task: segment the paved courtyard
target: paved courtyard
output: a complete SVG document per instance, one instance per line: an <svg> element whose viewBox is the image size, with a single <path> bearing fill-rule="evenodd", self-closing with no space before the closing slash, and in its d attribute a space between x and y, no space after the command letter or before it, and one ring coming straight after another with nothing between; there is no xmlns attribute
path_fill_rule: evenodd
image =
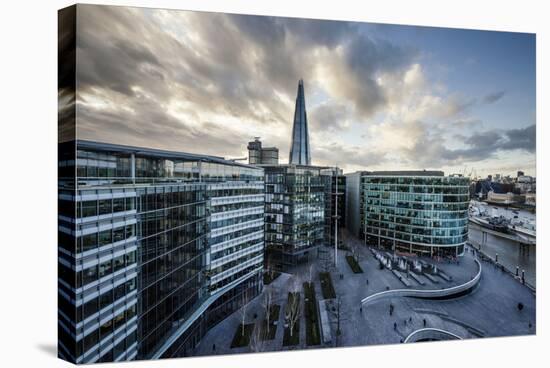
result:
<svg viewBox="0 0 550 368"><path fill-rule="evenodd" d="M442 300L432 300L404 297L395 297L378 300L361 307L361 299L381 291L405 288L404 284L388 269L379 270L379 262L368 248L362 245L354 247L363 273L354 274L345 259L346 251L338 251L338 268L331 267L330 273L338 299L329 300L329 315L332 339L330 343L313 346L306 346L304 317L300 318L300 344L293 347L283 347L284 312L288 290L297 286L303 297L302 283L309 280L311 274L318 301L323 299L318 273L324 269L322 262L316 260L292 270L292 274L284 273L268 286L274 292L274 303L281 306L275 339L253 347L230 348L233 336L242 318L241 312L236 312L209 331L199 344L194 355L230 354L255 351L278 351L326 347L400 343L412 332L424 327L424 319L427 327L444 329L464 338L492 337L534 334L536 328L535 305L536 298L533 292L519 281L490 262L481 261L482 271L480 283L471 293L454 299ZM458 264L440 261L427 260L453 278L450 282L439 278L437 284L425 278L425 286L409 279L412 289L435 289L457 285L469 280L477 273L478 267L471 249L467 247L465 256L461 258ZM263 294L248 303L246 323L255 323L258 330L265 314L262 304ZM337 337L337 303L340 299L340 326L341 334ZM348 238L346 244L361 243L358 239ZM525 306L520 312L517 306L520 301ZM393 313L390 317L390 304L393 304ZM333 248L328 249L333 257Z"/></svg>

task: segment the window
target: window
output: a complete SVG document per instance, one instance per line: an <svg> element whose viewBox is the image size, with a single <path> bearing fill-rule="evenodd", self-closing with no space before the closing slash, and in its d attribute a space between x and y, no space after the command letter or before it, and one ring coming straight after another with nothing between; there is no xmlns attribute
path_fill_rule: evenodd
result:
<svg viewBox="0 0 550 368"><path fill-rule="evenodd" d="M102 309L109 305L113 303L113 290L111 289L100 296L100 309Z"/></svg>
<svg viewBox="0 0 550 368"><path fill-rule="evenodd" d="M113 321L111 320L109 320L100 327L100 333L102 338L106 336L107 336L113 332Z"/></svg>
<svg viewBox="0 0 550 368"><path fill-rule="evenodd" d="M99 233L99 245L101 246L109 244L112 242L112 237L111 230L106 230Z"/></svg>
<svg viewBox="0 0 550 368"><path fill-rule="evenodd" d="M126 228L122 227L113 230L113 242L116 242L121 241L125 239L124 233Z"/></svg>
<svg viewBox="0 0 550 368"><path fill-rule="evenodd" d="M115 288L114 292L115 296L115 300L119 300L120 298L124 297L125 293L125 289L126 287L124 283Z"/></svg>
<svg viewBox="0 0 550 368"><path fill-rule="evenodd" d="M85 285L96 280L97 280L98 272L98 266L96 265L82 271L82 284Z"/></svg>
<svg viewBox="0 0 550 368"><path fill-rule="evenodd" d="M136 262L136 252L134 251L135 252L131 252L125 255L126 266L130 265Z"/></svg>
<svg viewBox="0 0 550 368"><path fill-rule="evenodd" d="M89 317L95 313L98 312L98 298L94 298L83 305L83 319L85 319Z"/></svg>
<svg viewBox="0 0 550 368"><path fill-rule="evenodd" d="M96 247L98 243L97 238L98 240L98 236L97 232L92 234L84 235L82 238L82 251L84 252L88 250L92 249Z"/></svg>
<svg viewBox="0 0 550 368"><path fill-rule="evenodd" d="M113 319L114 327L115 331L116 330L125 323L125 312L123 312L121 313Z"/></svg>
<svg viewBox="0 0 550 368"><path fill-rule="evenodd" d="M134 278L132 279L126 283L126 293L128 293L136 288L136 279Z"/></svg>
<svg viewBox="0 0 550 368"><path fill-rule="evenodd" d="M113 212L121 212L125 210L125 203L124 198L115 198L117 199L113 199Z"/></svg>
<svg viewBox="0 0 550 368"><path fill-rule="evenodd" d="M135 224L133 225L127 225L126 228L126 239L127 239L135 235Z"/></svg>
<svg viewBox="0 0 550 368"><path fill-rule="evenodd" d="M99 265L99 278L101 278L111 273L112 267L112 260L109 260Z"/></svg>
<svg viewBox="0 0 550 368"><path fill-rule="evenodd" d="M97 201L93 200L95 201L87 201L81 202L82 213L81 216L83 217L96 216L97 214Z"/></svg>
<svg viewBox="0 0 550 368"><path fill-rule="evenodd" d="M97 344L99 340L99 330L95 330L86 336L83 340L84 348L83 350L86 351L88 350Z"/></svg>
<svg viewBox="0 0 550 368"><path fill-rule="evenodd" d="M124 255L120 255L122 256L116 257L113 261L113 272L115 272L123 268L124 268Z"/></svg>
<svg viewBox="0 0 550 368"><path fill-rule="evenodd" d="M135 198L133 197L129 198L126 198L125 201L126 211L132 210L135 209Z"/></svg>
<svg viewBox="0 0 550 368"><path fill-rule="evenodd" d="M112 213L112 204L110 199L106 199L108 200L100 200L99 203L99 215L102 215Z"/></svg>

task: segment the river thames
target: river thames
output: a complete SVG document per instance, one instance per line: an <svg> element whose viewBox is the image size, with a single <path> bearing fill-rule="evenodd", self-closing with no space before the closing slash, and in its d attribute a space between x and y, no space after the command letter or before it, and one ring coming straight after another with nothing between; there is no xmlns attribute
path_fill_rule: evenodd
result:
<svg viewBox="0 0 550 368"><path fill-rule="evenodd" d="M536 286L536 245L524 246L528 247L528 251L521 251L521 248L517 242L489 234L487 234L487 242L482 246L481 251L493 260L498 253L498 262L511 271L515 272L517 266L519 266L519 271L521 276L521 270L525 270L525 276L526 282L533 286ZM469 233L470 241L477 246L481 241L481 235L480 226L470 223L469 228Z"/></svg>

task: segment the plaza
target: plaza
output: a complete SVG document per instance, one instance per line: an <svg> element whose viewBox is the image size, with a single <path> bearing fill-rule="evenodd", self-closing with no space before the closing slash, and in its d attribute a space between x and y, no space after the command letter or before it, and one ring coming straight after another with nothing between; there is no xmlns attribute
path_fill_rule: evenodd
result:
<svg viewBox="0 0 550 368"><path fill-rule="evenodd" d="M500 267L489 260L479 260L481 275L479 282L472 290L459 296L442 299L424 299L409 297L387 297L362 306L361 301L366 297L381 292L400 289L439 290L459 285L469 281L480 270L474 259L480 255L467 246L463 257L456 263L446 260L437 261L429 259L424 261L435 265L450 278L450 282L438 277L437 284L426 279L423 286L412 280L408 289L388 268L380 269L380 262L369 248L362 245L360 240L348 236L343 243L353 248L363 273L354 273L345 258L351 251L339 250L337 268L331 267L330 273L337 298L324 301L319 275L327 265L317 259L295 268L289 273L283 273L265 288L263 293L248 304L245 321L258 329L266 314L261 300L266 290L272 290L275 295L272 301L285 310L288 289L296 289L297 283L303 299L302 282L313 281L317 300L321 301L319 311L326 305L330 328L330 342L321 341L319 345L307 345L306 340L306 326L303 310L299 322L299 344L294 346L283 346L285 320L284 313L279 313L275 338L258 345L231 348L231 341L242 320L242 313L236 312L213 328L206 334L193 355L229 354L249 352L356 346L403 343L412 332L425 328L440 329L464 339L535 334L536 328L535 306L536 300L534 292ZM338 323L340 331L337 335Z"/></svg>

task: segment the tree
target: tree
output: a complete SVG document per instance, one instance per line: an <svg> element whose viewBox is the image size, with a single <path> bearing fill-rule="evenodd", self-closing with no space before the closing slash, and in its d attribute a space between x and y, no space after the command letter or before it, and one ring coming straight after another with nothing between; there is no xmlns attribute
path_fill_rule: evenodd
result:
<svg viewBox="0 0 550 368"><path fill-rule="evenodd" d="M267 278L269 281L270 284L273 281L274 273L273 267L272 256L268 256L266 259L265 264L265 271L264 271L267 276Z"/></svg>
<svg viewBox="0 0 550 368"><path fill-rule="evenodd" d="M262 305L265 311L266 329L266 335L268 336L269 334L271 322L270 318L271 318L272 309L273 305L273 294L272 287L267 287L267 285L264 289L264 294L262 302Z"/></svg>
<svg viewBox="0 0 550 368"><path fill-rule="evenodd" d="M311 284L313 281L313 269L314 267L312 263L309 268L308 281Z"/></svg>
<svg viewBox="0 0 550 368"><path fill-rule="evenodd" d="M299 320L300 316L300 294L298 290L299 286L298 281L296 277L294 277L289 289L288 298L287 304L285 312L285 319L286 319L290 329L290 335L292 338L293 334L295 325Z"/></svg>
<svg viewBox="0 0 550 368"><path fill-rule="evenodd" d="M246 313L249 300L248 299L248 290L246 290L241 294L241 298L242 306L240 310L241 318L241 327L242 325L241 332L241 336L244 336L245 330L245 325Z"/></svg>
<svg viewBox="0 0 550 368"><path fill-rule="evenodd" d="M252 352L261 352L264 350L265 344L264 337L263 339L262 333L262 329L260 328L254 328L253 332L250 338L249 346Z"/></svg>

